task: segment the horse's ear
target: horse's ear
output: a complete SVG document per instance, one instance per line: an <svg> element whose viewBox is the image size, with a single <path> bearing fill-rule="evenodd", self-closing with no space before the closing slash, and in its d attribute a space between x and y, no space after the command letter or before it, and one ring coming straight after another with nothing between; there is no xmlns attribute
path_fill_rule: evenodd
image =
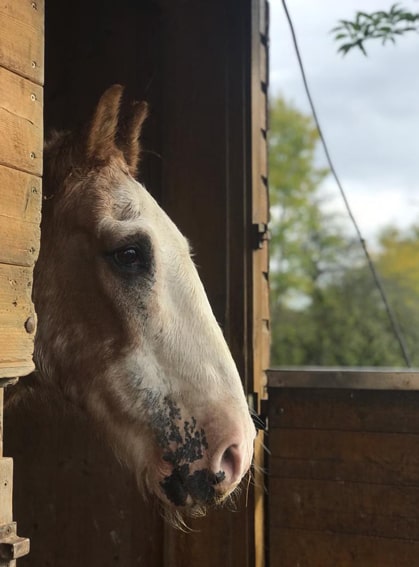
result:
<svg viewBox="0 0 419 567"><path fill-rule="evenodd" d="M94 159L105 160L115 153L116 144L115 139L118 128L119 110L124 88L120 85L116 84L106 90L100 99L97 106L92 120L88 130L86 151L89 159Z"/></svg>
<svg viewBox="0 0 419 567"><path fill-rule="evenodd" d="M134 102L131 111L124 134L119 144L123 153L131 175L134 177L136 176L140 159L141 149L140 136L143 124L148 115L148 104L144 101L139 102Z"/></svg>

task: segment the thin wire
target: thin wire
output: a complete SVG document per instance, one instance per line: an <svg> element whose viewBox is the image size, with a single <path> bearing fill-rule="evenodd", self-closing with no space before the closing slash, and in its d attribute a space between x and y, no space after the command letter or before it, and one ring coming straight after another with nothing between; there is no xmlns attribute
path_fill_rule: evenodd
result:
<svg viewBox="0 0 419 567"><path fill-rule="evenodd" d="M407 367L412 367L411 361L405 340L395 314L389 302L379 275L376 269L368 250L366 242L362 235L360 229L349 204L348 200L333 163L329 151L318 117L308 84L299 48L293 23L287 7L286 0L282 0L284 10L290 29L294 46L306 94L319 135L331 173L338 187L348 214L351 220L356 232L377 288L380 294L392 329L397 340L405 362Z"/></svg>

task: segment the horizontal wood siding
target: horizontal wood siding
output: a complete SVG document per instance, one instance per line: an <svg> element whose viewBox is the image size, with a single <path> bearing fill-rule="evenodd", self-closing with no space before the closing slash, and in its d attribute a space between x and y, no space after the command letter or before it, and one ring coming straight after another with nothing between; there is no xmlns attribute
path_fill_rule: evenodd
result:
<svg viewBox="0 0 419 567"><path fill-rule="evenodd" d="M33 265L39 251L40 221L41 178L27 174L11 168L0 166L0 182L1 194L0 217L0 241L2 245L0 249L0 263L29 267Z"/></svg>
<svg viewBox="0 0 419 567"><path fill-rule="evenodd" d="M269 465L269 481L270 567L337 567L351 566L364 567L406 567L419 564L419 391L387 391L294 388L269 388L269 447L271 454Z"/></svg>
<svg viewBox="0 0 419 567"><path fill-rule="evenodd" d="M0 377L13 377L27 374L33 370L32 354L36 318L31 300L32 280L32 270L39 251L43 130L43 80L44 0L6 0L0 4L0 132L0 254Z"/></svg>
<svg viewBox="0 0 419 567"><path fill-rule="evenodd" d="M0 66L10 70L20 76L25 77L39 85L43 85L44 73L44 0L3 0L0 4Z"/></svg>
<svg viewBox="0 0 419 567"><path fill-rule="evenodd" d="M3 377L11 377L23 375L32 368L33 330L29 334L26 329L28 320L31 316L35 322L35 315L31 301L32 269L15 266L0 264L0 331L1 359L0 372Z"/></svg>
<svg viewBox="0 0 419 567"><path fill-rule="evenodd" d="M7 70L0 67L0 121L2 128L2 136L0 148L0 164L38 175L42 175L43 117L43 94L42 87L22 78Z"/></svg>

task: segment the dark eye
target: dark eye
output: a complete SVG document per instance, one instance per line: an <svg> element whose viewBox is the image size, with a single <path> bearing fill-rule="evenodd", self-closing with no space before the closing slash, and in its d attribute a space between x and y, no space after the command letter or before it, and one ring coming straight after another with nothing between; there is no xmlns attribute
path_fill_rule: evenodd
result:
<svg viewBox="0 0 419 567"><path fill-rule="evenodd" d="M125 275L131 280L134 276L138 275L143 278L152 279L154 274L154 269L153 246L149 236L141 233L132 237L128 243L127 240L124 244L109 250L104 254L114 271L121 275Z"/></svg>
<svg viewBox="0 0 419 567"><path fill-rule="evenodd" d="M139 252L135 247L129 247L124 249L116 251L113 254L114 261L121 267L131 267L135 265L141 264L141 258Z"/></svg>
<svg viewBox="0 0 419 567"><path fill-rule="evenodd" d="M147 254L139 247L130 245L112 252L110 256L115 266L125 272L135 272L133 273L144 271L148 269L150 261L149 254Z"/></svg>

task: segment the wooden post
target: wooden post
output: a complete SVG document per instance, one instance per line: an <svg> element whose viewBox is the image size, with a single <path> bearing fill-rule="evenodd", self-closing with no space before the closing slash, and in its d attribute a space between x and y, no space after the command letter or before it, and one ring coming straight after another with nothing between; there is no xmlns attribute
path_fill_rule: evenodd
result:
<svg viewBox="0 0 419 567"><path fill-rule="evenodd" d="M3 388L10 381L0 380L0 567L15 567L17 558L26 555L29 551L29 539L18 537L16 533L16 523L12 522L12 499L13 477L13 463L12 459L3 457L2 441L3 425Z"/></svg>
<svg viewBox="0 0 419 567"><path fill-rule="evenodd" d="M257 396L254 410L263 415L262 402L267 398L267 388L266 371L269 367L270 340L269 287L268 225L269 219L268 172L267 157L268 103L267 99L268 83L269 7L267 0L252 0L251 52L252 56L251 75L251 118L252 202L252 286L252 311L253 321L252 325L253 337L252 345L253 359L253 390ZM255 447L254 493L255 509L254 527L255 533L255 567L265 566L265 539L264 512L265 500L264 454L265 450L263 434L260 431Z"/></svg>
<svg viewBox="0 0 419 567"><path fill-rule="evenodd" d="M38 253L40 236L39 226L40 220L43 131L43 98L44 0L6 0L0 4L0 130L2 134L0 141L0 271L0 567L15 567L16 559L29 553L29 539L17 537L12 511L13 459L3 457L3 388L17 382L17 377L30 373L34 367L32 359L36 317L31 299L33 267Z"/></svg>

